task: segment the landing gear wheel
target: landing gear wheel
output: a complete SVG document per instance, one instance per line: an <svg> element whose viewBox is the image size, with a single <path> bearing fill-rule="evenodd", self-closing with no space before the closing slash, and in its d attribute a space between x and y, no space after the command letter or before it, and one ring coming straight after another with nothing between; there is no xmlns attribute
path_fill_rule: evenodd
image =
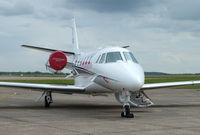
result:
<svg viewBox="0 0 200 135"><path fill-rule="evenodd" d="M50 99L49 101L50 97L49 96L45 96L45 107L48 108L50 107L50 101L49 103Z"/></svg>
<svg viewBox="0 0 200 135"><path fill-rule="evenodd" d="M131 112L130 114L130 106L129 105L125 105L124 110L121 114L121 117L132 118L134 118L134 116Z"/></svg>
<svg viewBox="0 0 200 135"><path fill-rule="evenodd" d="M53 102L51 94L51 91L47 91L46 93L45 100L45 107L47 108L51 106L49 105Z"/></svg>

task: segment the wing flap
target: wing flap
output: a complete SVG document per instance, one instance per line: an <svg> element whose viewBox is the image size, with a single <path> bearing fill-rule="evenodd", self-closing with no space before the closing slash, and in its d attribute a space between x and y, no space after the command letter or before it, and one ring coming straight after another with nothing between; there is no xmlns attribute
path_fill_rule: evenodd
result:
<svg viewBox="0 0 200 135"><path fill-rule="evenodd" d="M60 50L52 49L39 47L27 45L21 45L22 47L32 49L43 51L48 52L61 51L67 55L75 55L75 53L73 52L64 51Z"/></svg>
<svg viewBox="0 0 200 135"><path fill-rule="evenodd" d="M180 82L175 82L161 83L156 83L144 84L142 88L144 90L156 89L161 88L174 87L181 86L196 85L200 85L200 81L184 81Z"/></svg>
<svg viewBox="0 0 200 135"><path fill-rule="evenodd" d="M58 85L42 84L38 84L26 83L22 83L6 82L0 82L0 87L12 87L17 88L30 89L34 91L38 91L51 90L52 92L65 93L84 93L85 91L85 87L80 87L72 85Z"/></svg>

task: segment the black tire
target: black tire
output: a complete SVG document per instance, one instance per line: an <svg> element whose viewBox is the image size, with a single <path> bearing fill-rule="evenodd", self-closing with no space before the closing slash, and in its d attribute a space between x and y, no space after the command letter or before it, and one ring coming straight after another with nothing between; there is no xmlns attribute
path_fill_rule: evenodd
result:
<svg viewBox="0 0 200 135"><path fill-rule="evenodd" d="M127 118L134 118L134 114L133 114L129 113L131 114L126 115Z"/></svg>
<svg viewBox="0 0 200 135"><path fill-rule="evenodd" d="M122 117L130 118L134 118L134 113L133 115L130 111L130 106L127 105L123 108L125 108L125 114L123 111L121 114Z"/></svg>
<svg viewBox="0 0 200 135"><path fill-rule="evenodd" d="M126 105L125 108L126 113L129 114L130 114L130 106Z"/></svg>
<svg viewBox="0 0 200 135"><path fill-rule="evenodd" d="M49 108L50 104L49 102L48 104L47 96L45 96L45 108Z"/></svg>
<svg viewBox="0 0 200 135"><path fill-rule="evenodd" d="M125 117L124 112L122 112L121 115L121 117Z"/></svg>

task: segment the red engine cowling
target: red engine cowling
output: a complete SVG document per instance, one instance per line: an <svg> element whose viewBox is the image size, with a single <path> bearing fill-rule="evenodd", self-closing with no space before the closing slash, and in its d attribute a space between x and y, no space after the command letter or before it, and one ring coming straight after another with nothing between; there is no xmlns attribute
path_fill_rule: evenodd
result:
<svg viewBox="0 0 200 135"><path fill-rule="evenodd" d="M65 54L63 52L59 51L56 51L52 53L49 58L49 66L53 69L57 71L60 71L61 70L66 66L67 62L67 58Z"/></svg>

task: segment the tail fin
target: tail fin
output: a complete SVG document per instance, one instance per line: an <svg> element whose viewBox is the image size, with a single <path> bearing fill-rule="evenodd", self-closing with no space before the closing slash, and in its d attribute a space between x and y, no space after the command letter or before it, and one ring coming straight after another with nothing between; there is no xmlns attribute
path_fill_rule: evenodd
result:
<svg viewBox="0 0 200 135"><path fill-rule="evenodd" d="M74 53L76 54L80 54L79 49L78 38L76 28L75 18L73 18L72 21L73 25L72 23L72 42L74 46Z"/></svg>

